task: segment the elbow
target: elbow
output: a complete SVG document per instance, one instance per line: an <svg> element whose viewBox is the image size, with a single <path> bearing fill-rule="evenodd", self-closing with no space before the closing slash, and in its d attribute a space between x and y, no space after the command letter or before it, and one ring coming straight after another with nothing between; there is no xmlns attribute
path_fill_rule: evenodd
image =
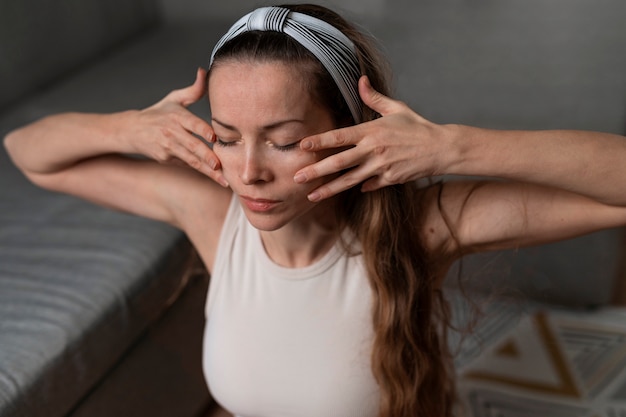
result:
<svg viewBox="0 0 626 417"><path fill-rule="evenodd" d="M11 156L11 151L14 145L15 139L15 134L16 130L10 132L5 136L3 140L3 144L7 153Z"/></svg>
<svg viewBox="0 0 626 417"><path fill-rule="evenodd" d="M21 150L20 151L21 131L21 127L7 133L3 139L3 145L7 154L12 162L24 175L31 182L36 185L45 188L50 188L45 185L45 181L40 181L42 180L41 176L29 170L24 163Z"/></svg>
<svg viewBox="0 0 626 417"><path fill-rule="evenodd" d="M3 142L4 147L6 152L11 160L20 170L25 171L22 167L19 162L19 153L17 149L19 140L19 128L10 132L4 137Z"/></svg>

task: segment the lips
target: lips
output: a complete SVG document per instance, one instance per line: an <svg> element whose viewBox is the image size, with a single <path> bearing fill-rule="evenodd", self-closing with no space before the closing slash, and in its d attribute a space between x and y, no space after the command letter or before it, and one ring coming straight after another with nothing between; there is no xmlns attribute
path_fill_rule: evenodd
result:
<svg viewBox="0 0 626 417"><path fill-rule="evenodd" d="M254 198L247 196L240 196L241 201L249 210L257 212L267 212L271 210L277 206L281 202L278 200L260 199Z"/></svg>

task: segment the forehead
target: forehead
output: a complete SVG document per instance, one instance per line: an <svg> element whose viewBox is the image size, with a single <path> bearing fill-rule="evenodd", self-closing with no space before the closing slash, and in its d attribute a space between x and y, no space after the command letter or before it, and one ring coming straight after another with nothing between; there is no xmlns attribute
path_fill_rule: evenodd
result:
<svg viewBox="0 0 626 417"><path fill-rule="evenodd" d="M280 62L225 61L212 68L208 82L208 95L212 111L223 112L256 111L266 110L281 111L297 110L312 105L311 100L304 77L298 66L290 65Z"/></svg>

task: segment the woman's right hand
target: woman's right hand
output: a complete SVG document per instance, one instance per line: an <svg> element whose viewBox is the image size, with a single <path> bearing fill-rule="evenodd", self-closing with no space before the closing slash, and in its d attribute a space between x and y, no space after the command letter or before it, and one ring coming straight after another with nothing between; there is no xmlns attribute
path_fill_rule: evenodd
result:
<svg viewBox="0 0 626 417"><path fill-rule="evenodd" d="M206 71L199 68L194 84L185 88L172 91L159 102L141 111L128 112L123 135L135 152L146 156L160 163L170 163L188 166L208 176L224 187L229 186L221 172L220 161L206 142L215 142L215 135L209 123L190 112L187 107L203 98L206 93Z"/></svg>

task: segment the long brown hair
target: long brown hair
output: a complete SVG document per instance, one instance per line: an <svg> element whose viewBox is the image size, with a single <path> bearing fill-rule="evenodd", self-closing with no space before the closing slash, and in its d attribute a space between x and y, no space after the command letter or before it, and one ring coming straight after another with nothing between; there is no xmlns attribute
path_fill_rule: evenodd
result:
<svg viewBox="0 0 626 417"><path fill-rule="evenodd" d="M451 416L454 397L454 379L446 338L449 316L447 305L437 284L438 280L421 239L423 226L420 194L424 192L412 182L388 187L364 194L356 187L341 194L337 205L338 217L342 225L350 228L361 243L362 251L373 296L372 320L375 335L371 358L372 370L381 390L379 417ZM277 61L297 65L309 82L307 86L312 98L331 111L337 127L346 126L354 123L348 107L331 76L314 56L289 36L276 32L253 31L244 33L230 40L216 53L214 66L223 60ZM367 75L373 87L382 94L390 95L390 70L372 39L337 14L321 6L304 4L281 6L291 10L313 16L325 21L342 31L355 44L362 74ZM378 116L364 105L363 121L372 120Z"/></svg>

